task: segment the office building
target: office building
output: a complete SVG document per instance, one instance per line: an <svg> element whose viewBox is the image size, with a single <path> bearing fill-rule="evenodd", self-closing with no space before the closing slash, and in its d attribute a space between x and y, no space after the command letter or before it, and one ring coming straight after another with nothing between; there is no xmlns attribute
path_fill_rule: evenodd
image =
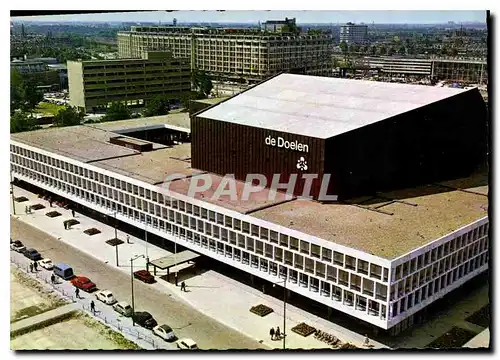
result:
<svg viewBox="0 0 500 360"><path fill-rule="evenodd" d="M283 32L283 30L288 30L296 28L296 20L295 18L291 19L285 18L285 20L273 20L267 21L262 23L262 31L277 32Z"/></svg>
<svg viewBox="0 0 500 360"><path fill-rule="evenodd" d="M34 82L38 87L56 89L60 89L60 79L59 72L51 68L44 62L40 60L34 60L26 59L24 60L16 59L10 62L10 66L11 70L14 70L19 72L23 78Z"/></svg>
<svg viewBox="0 0 500 360"><path fill-rule="evenodd" d="M70 104L89 112L108 107L113 102L124 102L131 105L142 104L153 98L160 96L165 98L178 100L191 89L191 73L188 59L172 57L170 53L164 52L146 52L138 59L93 60L87 61L67 61L70 98Z"/></svg>
<svg viewBox="0 0 500 360"><path fill-rule="evenodd" d="M121 58L138 58L143 51L169 49L175 57L185 57L190 58L192 68L205 71L216 81L244 81L255 83L281 72L292 72L304 74L323 76L332 76L331 57L333 46L331 35L325 34L316 35L268 33L262 32L258 29L225 29L174 27L146 27L132 26L130 31L118 33L118 50Z"/></svg>
<svg viewBox="0 0 500 360"><path fill-rule="evenodd" d="M223 179L226 164L232 164L231 173L259 171L317 173L321 163L341 161L356 174L368 179L378 171L398 173L404 163L379 162L360 175L358 171L369 165L363 158L371 148L374 162L389 151L390 142L401 136L409 145L398 140L400 157L415 161L415 151L430 147L438 157L446 156L438 151L457 153L457 145L432 131L418 131L419 127L434 127L433 122L448 124L447 133L454 141L469 141L472 152L479 135L478 130L486 121L483 104L478 101L477 89L466 90L356 81L350 85L344 80L283 74L195 115L190 129L156 124L170 134L190 133L192 142L166 146L128 137L135 130L121 122L48 129L10 135L11 172L14 178L103 214L115 213L118 219L172 242L267 282L279 284L285 278L288 294L298 294L323 307L325 315L331 316L332 308L364 323L396 333L417 321L426 307L456 288L488 269L489 234L487 174L475 173L451 180L444 172L442 178L408 188L400 182L401 187L338 203L322 203L309 199L289 199L279 190L272 199L268 188L252 194L248 199L224 197L214 198ZM452 122L456 114L451 106L430 107L438 116L431 120L429 104L449 103L474 108L473 117ZM193 195L189 193L190 184L208 176L212 181L211 186ZM346 136L360 151L321 142ZM266 139L269 135L284 138L295 146L274 146ZM235 118L219 117L218 109L227 110L229 105L234 109ZM301 156L306 158L308 168L295 166ZM239 195L247 184L237 180L235 185ZM309 110L315 105L316 113L301 114L302 106ZM346 104L357 109L347 118ZM222 153L231 153L234 160L220 159ZM280 103L287 111L272 112ZM345 90L342 96L335 94L339 85ZM351 173L343 172L337 179L348 178ZM373 143L362 146L372 133ZM219 159L225 166L217 168L214 159ZM325 93L320 96L314 91L315 85ZM423 164L433 163L427 156L422 159ZM396 115L405 112L415 113L408 117ZM473 160L464 158L467 168ZM328 171L340 171L333 164ZM387 132L380 132L378 126L384 126Z"/></svg>
<svg viewBox="0 0 500 360"><path fill-rule="evenodd" d="M356 43L359 44L363 44L367 42L367 38L368 26L366 25L357 25L353 23L348 23L340 27L340 42L344 42L348 44Z"/></svg>
<svg viewBox="0 0 500 360"><path fill-rule="evenodd" d="M481 84L488 84L488 67L485 60L471 60L449 59L434 59L433 62L432 76L439 80L445 80L464 83Z"/></svg>
<svg viewBox="0 0 500 360"><path fill-rule="evenodd" d="M403 75L424 76L432 76L433 61L429 59L421 59L397 57L364 57L359 60L360 63L367 66L371 69L376 69L384 73Z"/></svg>

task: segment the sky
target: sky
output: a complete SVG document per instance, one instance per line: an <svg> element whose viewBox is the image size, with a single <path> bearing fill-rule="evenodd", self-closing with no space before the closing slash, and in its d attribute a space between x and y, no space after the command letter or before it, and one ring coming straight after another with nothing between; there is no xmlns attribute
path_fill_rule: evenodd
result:
<svg viewBox="0 0 500 360"><path fill-rule="evenodd" d="M350 21L357 23L363 22L368 24L375 23L423 24L430 23L446 23L451 20L456 23L467 22L486 22L486 11L457 10L433 11L414 10L384 11L379 10L371 11L332 11L316 10L294 11L262 11L252 10L248 11L234 10L221 12L213 11L184 11L171 12L159 11L145 11L126 13L86 14L71 15L16 17L11 19L17 21L77 21L81 22L96 21L119 22L154 22L171 23L174 17L179 23L188 22L211 22L234 23L256 23L260 21L285 19L285 17L296 18L298 23L345 23Z"/></svg>

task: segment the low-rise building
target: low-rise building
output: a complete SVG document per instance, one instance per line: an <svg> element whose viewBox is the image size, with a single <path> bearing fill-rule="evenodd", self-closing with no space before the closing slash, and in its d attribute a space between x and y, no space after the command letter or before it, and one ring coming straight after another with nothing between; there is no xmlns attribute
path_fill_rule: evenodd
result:
<svg viewBox="0 0 500 360"><path fill-rule="evenodd" d="M124 102L129 105L142 104L153 98L160 96L169 99L178 100L191 91L191 74L189 60L185 58L174 58L169 52L149 52L143 53L141 59L94 60L86 61L68 61L68 74L70 98L71 104L86 111L95 111L101 108L105 108L114 102Z"/></svg>

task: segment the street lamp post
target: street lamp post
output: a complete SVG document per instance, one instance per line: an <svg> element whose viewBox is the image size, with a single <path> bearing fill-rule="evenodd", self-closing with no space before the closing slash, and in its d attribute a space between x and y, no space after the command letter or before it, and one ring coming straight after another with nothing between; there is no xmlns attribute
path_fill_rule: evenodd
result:
<svg viewBox="0 0 500 360"><path fill-rule="evenodd" d="M115 239L118 239L117 232L117 211L115 210L113 211L114 221L114 227ZM119 262L118 247L118 243L116 246L115 244L116 262L116 266L119 267Z"/></svg>
<svg viewBox="0 0 500 360"><path fill-rule="evenodd" d="M274 284L273 287L274 285L283 283L283 291L284 289L283 296L283 350L287 349L286 348L286 316L287 292L286 294L287 289L286 284L287 286L287 274L285 274L285 279Z"/></svg>
<svg viewBox="0 0 500 360"><path fill-rule="evenodd" d="M10 180L11 193L13 208L13 214L16 215L16 211L15 200L13 184L12 173L12 169L11 167L10 174Z"/></svg>
<svg viewBox="0 0 500 360"><path fill-rule="evenodd" d="M133 261L137 260L139 258L144 258L144 255L136 255L136 256L130 259L131 277L131 288L132 308L132 316L133 326L135 326L134 316L135 312L134 292L134 286L133 265Z"/></svg>
<svg viewBox="0 0 500 360"><path fill-rule="evenodd" d="M148 248L148 244L147 221L147 215L145 218L145 232L146 250L146 270L149 271L149 261Z"/></svg>

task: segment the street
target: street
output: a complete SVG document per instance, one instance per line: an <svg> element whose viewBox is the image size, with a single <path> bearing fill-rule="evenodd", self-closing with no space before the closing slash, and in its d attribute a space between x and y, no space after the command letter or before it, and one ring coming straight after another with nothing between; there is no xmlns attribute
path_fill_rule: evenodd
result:
<svg viewBox="0 0 500 360"><path fill-rule="evenodd" d="M159 324L165 323L172 327L178 338L188 337L196 341L201 349L249 349L266 348L266 346L234 330L203 314L186 304L137 280L134 283L135 305L136 311L148 311L155 317ZM54 263L63 262L72 266L76 274L86 276L96 283L99 289L110 289L117 299L131 302L130 292L131 288L130 276L82 252L31 226L11 217L11 237L16 240L20 240L28 247L32 247L38 250L44 257L52 259ZM227 310L221 307L221 313ZM106 306L101 303L99 306Z"/></svg>

